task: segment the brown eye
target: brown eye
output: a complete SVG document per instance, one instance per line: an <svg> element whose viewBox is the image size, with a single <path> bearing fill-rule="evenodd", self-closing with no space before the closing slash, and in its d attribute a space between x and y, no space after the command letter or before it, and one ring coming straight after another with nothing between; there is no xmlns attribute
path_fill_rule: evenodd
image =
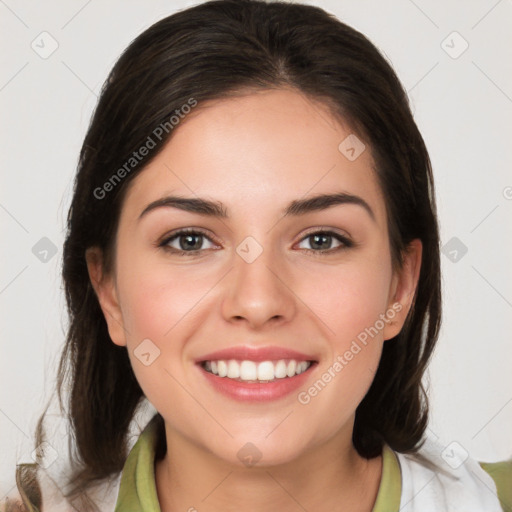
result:
<svg viewBox="0 0 512 512"><path fill-rule="evenodd" d="M167 250L183 253L196 253L202 250L210 249L215 246L211 240L202 232L194 230L181 230L164 239L159 245ZM203 247L206 240L211 246Z"/></svg>
<svg viewBox="0 0 512 512"><path fill-rule="evenodd" d="M308 251L319 252L332 252L352 247L353 243L345 237L331 231L318 231L309 234L301 240L301 245L304 241L308 242L309 247L299 247Z"/></svg>

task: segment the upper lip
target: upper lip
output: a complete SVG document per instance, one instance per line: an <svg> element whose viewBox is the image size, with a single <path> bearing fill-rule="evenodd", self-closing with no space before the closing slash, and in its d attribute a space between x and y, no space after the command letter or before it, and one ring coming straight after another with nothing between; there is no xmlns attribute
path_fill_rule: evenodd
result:
<svg viewBox="0 0 512 512"><path fill-rule="evenodd" d="M247 346L237 346L235 347L227 348L213 352L196 359L196 363L200 363L205 361L226 360L240 360L263 361L287 359L291 359L299 361L314 361L315 357L293 350L276 346L257 347Z"/></svg>

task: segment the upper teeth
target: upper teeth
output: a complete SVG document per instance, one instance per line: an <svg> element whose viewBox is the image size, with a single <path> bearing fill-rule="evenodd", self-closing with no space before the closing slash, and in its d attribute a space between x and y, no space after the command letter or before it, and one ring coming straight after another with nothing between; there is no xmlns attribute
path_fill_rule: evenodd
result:
<svg viewBox="0 0 512 512"><path fill-rule="evenodd" d="M203 367L208 371L220 377L224 377L246 381L271 381L271 380L295 376L307 370L312 362L291 360L266 361L256 362L248 360L239 361L235 360L218 360L216 361L207 361L203 363Z"/></svg>

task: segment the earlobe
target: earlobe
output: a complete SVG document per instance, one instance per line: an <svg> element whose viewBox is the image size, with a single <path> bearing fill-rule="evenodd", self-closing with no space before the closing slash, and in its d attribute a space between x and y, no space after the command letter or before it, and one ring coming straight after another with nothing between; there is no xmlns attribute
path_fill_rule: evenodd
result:
<svg viewBox="0 0 512 512"><path fill-rule="evenodd" d="M109 334L114 344L121 346L126 346L126 339L122 312L118 300L116 288L113 276L104 273L103 264L103 255L101 249L97 247L91 247L86 250L85 256L90 280L94 289L107 324Z"/></svg>
<svg viewBox="0 0 512 512"><path fill-rule="evenodd" d="M393 315L393 319L387 324L384 330L384 339L386 340L394 337L401 331L412 305L419 279L422 259L422 244L420 239L414 239L409 245L403 256L403 266L393 277L388 306L388 311L393 310L396 314Z"/></svg>

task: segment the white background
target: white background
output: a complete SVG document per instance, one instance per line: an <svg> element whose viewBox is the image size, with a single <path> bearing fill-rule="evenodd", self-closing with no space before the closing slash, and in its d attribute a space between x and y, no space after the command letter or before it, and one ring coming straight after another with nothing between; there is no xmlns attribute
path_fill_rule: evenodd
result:
<svg viewBox="0 0 512 512"><path fill-rule="evenodd" d="M439 344L429 374L432 416L430 434L446 445L455 440L476 459L491 461L512 457L512 227L512 129L512 2L508 0L437 1L387 0L321 0L308 2L325 8L369 37L387 56L408 91L415 118L426 141L433 162L443 245L456 236L469 250L455 263L443 254L444 322ZM31 462L33 429L51 391L66 327L65 306L61 290L60 271L65 221L78 154L100 87L120 53L134 37L157 20L193 2L168 1L84 0L37 1L0 0L1 65L0 69L1 145L0 225L1 229L0 306L1 355L0 360L0 499L11 489L15 462ZM43 30L58 42L57 50L45 60L30 47L32 42L40 43ZM57 252L46 264L33 255L32 248L44 236L57 247ZM465 42L452 32L457 31L470 47L456 59L445 52L459 53Z"/></svg>

